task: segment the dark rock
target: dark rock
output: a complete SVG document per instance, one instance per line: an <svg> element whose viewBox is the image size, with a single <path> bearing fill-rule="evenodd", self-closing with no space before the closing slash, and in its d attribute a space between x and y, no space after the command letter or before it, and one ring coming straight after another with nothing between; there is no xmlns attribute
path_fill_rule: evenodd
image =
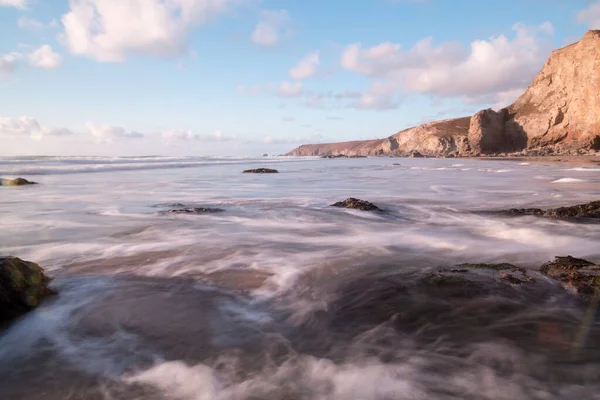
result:
<svg viewBox="0 0 600 400"><path fill-rule="evenodd" d="M570 220L600 220L600 201L594 201L589 203L580 205L543 210L538 208L520 209L511 209L504 212L505 214L514 216L523 215L530 215L541 216L551 218Z"/></svg>
<svg viewBox="0 0 600 400"><path fill-rule="evenodd" d="M158 204L151 206L154 208L184 208L188 207L184 204L180 203L160 203L162 204Z"/></svg>
<svg viewBox="0 0 600 400"><path fill-rule="evenodd" d="M544 216L556 218L566 219L589 218L600 219L600 201L596 201L585 204L567 207L562 207L554 209L549 209L544 212Z"/></svg>
<svg viewBox="0 0 600 400"><path fill-rule="evenodd" d="M18 178L14 179L0 179L0 186L17 186L30 185L37 184L37 182L29 181L25 179L21 178Z"/></svg>
<svg viewBox="0 0 600 400"><path fill-rule="evenodd" d="M256 169L244 170L243 173L278 173L278 171L274 169L263 168L260 168Z"/></svg>
<svg viewBox="0 0 600 400"><path fill-rule="evenodd" d="M591 296L593 295L600 296L600 266L583 259L578 259L570 256L564 257L556 257L555 261L546 263L540 267L540 272L561 282L565 287L574 292L586 296Z"/></svg>
<svg viewBox="0 0 600 400"><path fill-rule="evenodd" d="M263 157L268 157L268 155L269 154L265 153L264 152Z"/></svg>
<svg viewBox="0 0 600 400"><path fill-rule="evenodd" d="M371 203L367 201L362 200L350 197L351 198L332 204L333 207L356 209L364 211L382 211L380 208Z"/></svg>
<svg viewBox="0 0 600 400"><path fill-rule="evenodd" d="M544 211L541 209L535 208L532 208L528 209L511 209L504 212L508 215L512 215L516 216L521 215L543 215Z"/></svg>
<svg viewBox="0 0 600 400"><path fill-rule="evenodd" d="M417 151L414 151L410 153L409 157L412 158L424 158L424 155Z"/></svg>
<svg viewBox="0 0 600 400"><path fill-rule="evenodd" d="M37 307L46 296L56 293L48 287L50 280L44 273L43 269L39 265L32 262L25 261L15 257L0 257L0 327L15 318Z"/></svg>
<svg viewBox="0 0 600 400"><path fill-rule="evenodd" d="M484 269L500 271L505 270L509 270L513 272L517 272L526 273L526 271L524 268L515 266L511 264L505 263L495 264L477 263L475 264L460 264L456 266L462 269L472 270L475 269Z"/></svg>
<svg viewBox="0 0 600 400"><path fill-rule="evenodd" d="M216 213L225 211L224 209L216 208L196 207L192 207L194 208L180 208L168 210L166 213L171 214L196 214L194 215L207 214Z"/></svg>

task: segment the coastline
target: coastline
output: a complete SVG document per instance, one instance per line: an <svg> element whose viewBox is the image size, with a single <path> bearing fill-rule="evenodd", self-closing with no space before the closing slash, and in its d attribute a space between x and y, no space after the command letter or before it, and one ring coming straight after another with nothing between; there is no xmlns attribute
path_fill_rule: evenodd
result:
<svg viewBox="0 0 600 400"><path fill-rule="evenodd" d="M578 155L556 156L516 156L496 157L492 156L474 157L460 157L463 158L493 161L509 161L532 162L540 163L544 162L549 163L559 163L583 165L600 165L600 152L596 155Z"/></svg>

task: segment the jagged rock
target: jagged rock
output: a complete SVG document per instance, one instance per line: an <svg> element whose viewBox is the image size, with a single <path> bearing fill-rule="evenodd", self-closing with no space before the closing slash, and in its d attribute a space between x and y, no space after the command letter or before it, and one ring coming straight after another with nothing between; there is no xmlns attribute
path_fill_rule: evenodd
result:
<svg viewBox="0 0 600 400"><path fill-rule="evenodd" d="M594 201L589 203L579 205L543 210L538 208L520 209L511 209L505 212L508 215L518 216L519 215L532 215L558 219L575 220L600 220L600 201Z"/></svg>
<svg viewBox="0 0 600 400"><path fill-rule="evenodd" d="M418 151L414 151L410 153L409 158L424 158L424 156L420 153Z"/></svg>
<svg viewBox="0 0 600 400"><path fill-rule="evenodd" d="M263 168L260 168L256 169L244 170L243 173L278 173L278 171L274 169Z"/></svg>
<svg viewBox="0 0 600 400"><path fill-rule="evenodd" d="M362 200L350 197L349 199L332 204L333 207L356 209L363 211L383 211L378 207L373 204L367 201Z"/></svg>
<svg viewBox="0 0 600 400"><path fill-rule="evenodd" d="M511 117L507 109L504 109L497 112L491 109L487 109L476 113L471 119L468 137L468 142L473 153L489 154L519 151L523 150L527 145L527 136ZM505 154L500 154L500 156L505 156Z"/></svg>
<svg viewBox="0 0 600 400"><path fill-rule="evenodd" d="M50 280L44 273L44 271L39 265L32 262L25 261L15 257L0 257L0 327L4 325L11 320L37 307L46 296L56 293L48 287Z"/></svg>
<svg viewBox="0 0 600 400"><path fill-rule="evenodd" d="M578 259L571 256L564 257L556 257L555 261L546 263L540 267L540 272L559 281L570 290L578 294L589 296L595 295L600 297L600 266L588 261L582 259Z"/></svg>
<svg viewBox="0 0 600 400"><path fill-rule="evenodd" d="M0 186L17 186L30 185L37 184L37 182L29 181L23 178L10 179L6 179L2 178L4 179L0 179Z"/></svg>

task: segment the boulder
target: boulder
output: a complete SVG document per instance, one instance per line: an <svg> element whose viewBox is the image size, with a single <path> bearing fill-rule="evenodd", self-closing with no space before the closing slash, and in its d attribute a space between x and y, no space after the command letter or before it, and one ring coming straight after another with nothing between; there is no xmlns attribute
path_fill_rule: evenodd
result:
<svg viewBox="0 0 600 400"><path fill-rule="evenodd" d="M330 206L344 208L357 209L363 211L383 211L378 207L373 204L367 201L362 200L351 197L343 201L337 202Z"/></svg>
<svg viewBox="0 0 600 400"><path fill-rule="evenodd" d="M243 173L278 173L278 171L274 169L262 168L257 168L259 169L254 169L244 170Z"/></svg>
<svg viewBox="0 0 600 400"><path fill-rule="evenodd" d="M50 280L44 273L44 271L39 265L32 262L25 261L15 257L0 257L0 326L4 325L11 320L33 309L39 305L44 298L56 293L48 287Z"/></svg>
<svg viewBox="0 0 600 400"><path fill-rule="evenodd" d="M549 262L541 266L540 272L559 281L568 289L576 293L587 297L595 295L600 297L600 266L586 260L575 258L571 256L562 257L558 256L553 262Z"/></svg>
<svg viewBox="0 0 600 400"><path fill-rule="evenodd" d="M23 178L10 179L6 179L2 178L1 180L0 178L0 186L17 186L30 185L37 184L37 182L29 181Z"/></svg>

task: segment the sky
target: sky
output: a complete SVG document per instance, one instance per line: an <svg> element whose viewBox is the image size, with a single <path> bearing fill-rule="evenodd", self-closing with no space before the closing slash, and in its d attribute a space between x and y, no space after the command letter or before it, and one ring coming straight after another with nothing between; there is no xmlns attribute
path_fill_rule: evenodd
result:
<svg viewBox="0 0 600 400"><path fill-rule="evenodd" d="M501 3L477 0L0 0L0 156L29 155L97 155L250 156L286 153L301 144L380 138L428 121L470 115L482 109L504 107L514 101L538 73L551 51L579 40L588 29L600 29L600 0L505 0Z"/></svg>

